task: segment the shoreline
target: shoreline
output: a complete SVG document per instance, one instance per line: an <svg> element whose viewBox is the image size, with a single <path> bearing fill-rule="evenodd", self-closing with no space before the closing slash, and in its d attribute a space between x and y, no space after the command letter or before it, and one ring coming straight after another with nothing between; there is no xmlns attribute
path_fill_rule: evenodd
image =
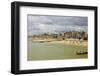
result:
<svg viewBox="0 0 100 76"><path fill-rule="evenodd" d="M61 44L74 45L79 46L83 46L87 47L88 43L88 41L82 40L71 39L65 40L60 40L48 39L33 39L31 40L36 42L43 43L48 43L55 44L56 43Z"/></svg>

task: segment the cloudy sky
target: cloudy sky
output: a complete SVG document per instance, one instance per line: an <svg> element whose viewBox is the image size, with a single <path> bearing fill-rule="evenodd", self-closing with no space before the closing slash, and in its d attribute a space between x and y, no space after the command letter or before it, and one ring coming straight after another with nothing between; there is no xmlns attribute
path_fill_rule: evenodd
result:
<svg viewBox="0 0 100 76"><path fill-rule="evenodd" d="M27 22L28 26L28 35L33 35L45 33L49 32L56 33L68 31L83 31L81 30L87 31L88 22L88 18L86 17L82 17L68 16L53 16L47 15L49 16L45 15L28 15L27 18L28 24Z"/></svg>

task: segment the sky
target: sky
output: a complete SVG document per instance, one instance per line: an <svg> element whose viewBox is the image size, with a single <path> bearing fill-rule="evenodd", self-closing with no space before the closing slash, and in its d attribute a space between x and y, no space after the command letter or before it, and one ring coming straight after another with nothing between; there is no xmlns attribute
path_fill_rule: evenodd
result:
<svg viewBox="0 0 100 76"><path fill-rule="evenodd" d="M57 33L71 31L86 31L87 33L88 22L88 18L86 17L70 16L60 16L46 15L27 15L27 19L28 29L28 35L36 35L50 32L53 33Z"/></svg>

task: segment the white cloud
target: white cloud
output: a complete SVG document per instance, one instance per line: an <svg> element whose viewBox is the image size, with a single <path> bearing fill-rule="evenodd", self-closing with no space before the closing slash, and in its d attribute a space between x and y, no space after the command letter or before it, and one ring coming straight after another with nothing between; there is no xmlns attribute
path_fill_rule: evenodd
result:
<svg viewBox="0 0 100 76"><path fill-rule="evenodd" d="M28 34L31 35L35 34L39 34L47 32L56 32L69 31L74 30L78 31L82 30L87 31L87 27L88 21L87 17L77 17L65 16L67 17L63 16L43 16L39 15L41 16L35 15L28 15Z"/></svg>

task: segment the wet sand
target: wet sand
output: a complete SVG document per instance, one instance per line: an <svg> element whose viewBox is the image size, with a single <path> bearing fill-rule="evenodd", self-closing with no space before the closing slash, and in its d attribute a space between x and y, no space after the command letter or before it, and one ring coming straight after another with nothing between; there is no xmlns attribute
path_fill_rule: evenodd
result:
<svg viewBox="0 0 100 76"><path fill-rule="evenodd" d="M28 61L39 60L54 60L69 59L81 59L88 58L88 54L77 55L77 52L87 52L87 46L84 46L80 45L82 46L72 45L70 42L69 44L65 41L48 41L50 42L46 41L42 43L41 43L38 41L34 41L30 39L28 41L28 51L27 55L28 57Z"/></svg>

